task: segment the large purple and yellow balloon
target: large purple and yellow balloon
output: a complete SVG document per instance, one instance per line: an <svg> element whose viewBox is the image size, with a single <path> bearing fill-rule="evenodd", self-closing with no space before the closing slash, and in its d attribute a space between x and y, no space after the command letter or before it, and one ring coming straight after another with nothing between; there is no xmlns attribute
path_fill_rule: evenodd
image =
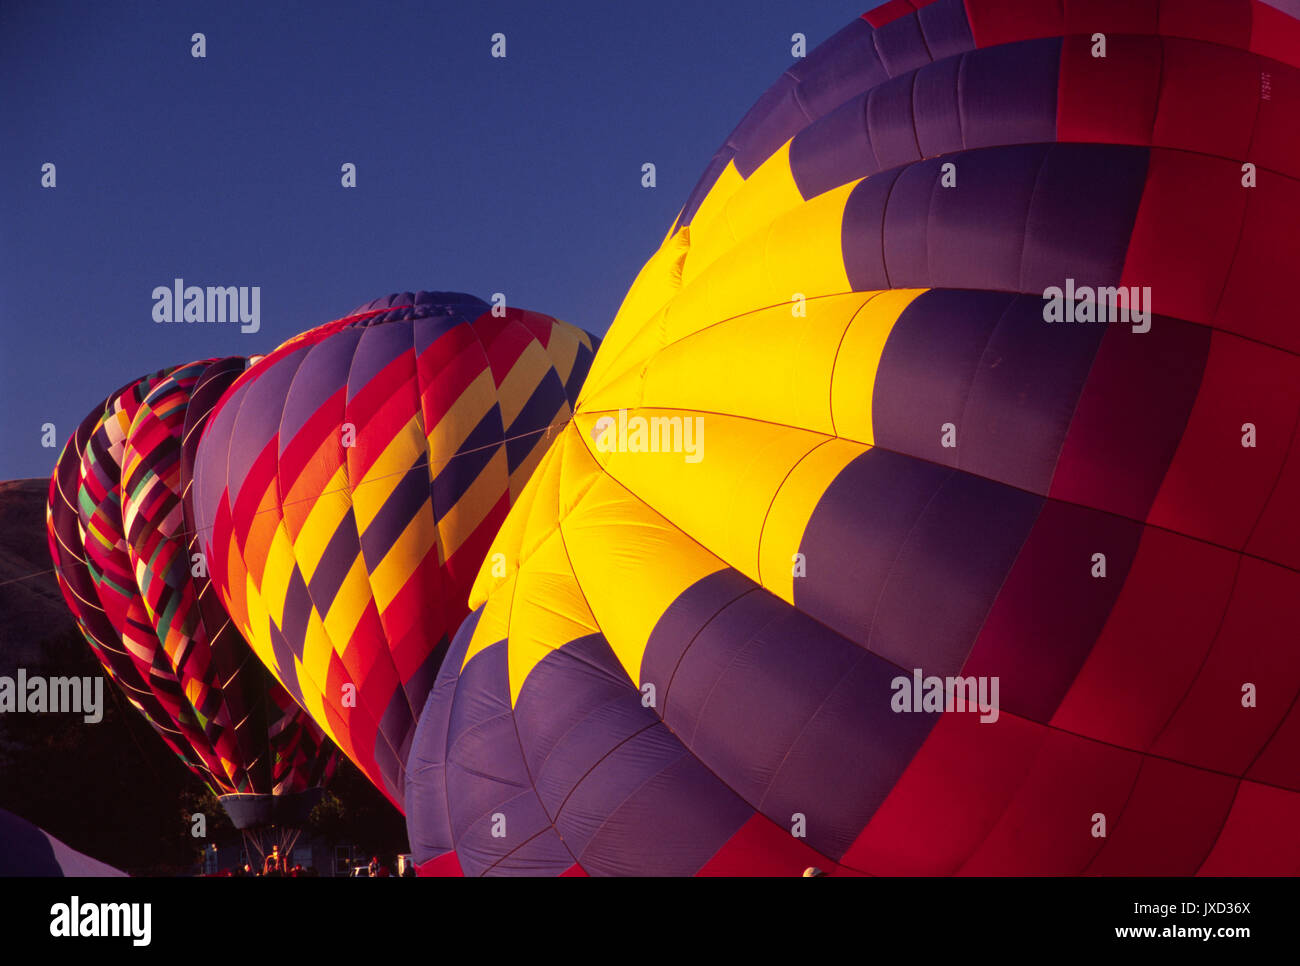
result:
<svg viewBox="0 0 1300 966"><path fill-rule="evenodd" d="M1300 23L1273 4L1245 1L894 0L851 24L782 75L731 134L628 294L599 351L574 413L503 525L469 598L474 610L454 640L421 717L408 768L408 831L424 871L475 874L798 874L806 868L873 874L1297 874L1300 863L1300 337L1293 287L1300 256ZM1098 320L1098 307L1132 310L1117 323Z"/></svg>

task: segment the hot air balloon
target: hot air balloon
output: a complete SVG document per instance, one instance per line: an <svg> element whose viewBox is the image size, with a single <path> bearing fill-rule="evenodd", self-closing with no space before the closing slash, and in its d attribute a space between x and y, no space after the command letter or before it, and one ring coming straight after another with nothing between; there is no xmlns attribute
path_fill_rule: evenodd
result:
<svg viewBox="0 0 1300 966"><path fill-rule="evenodd" d="M195 506L215 588L236 624L268 668L394 805L403 808L404 765L416 719L452 635L468 611L467 592L495 532L569 410L593 356L593 339L585 332L541 314L490 305L466 294L421 292L388 296L290 340L246 371L222 397L199 443L195 468Z"/></svg>
<svg viewBox="0 0 1300 966"><path fill-rule="evenodd" d="M47 832L4 809L0 809L0 877L123 877L126 873L74 850Z"/></svg>
<svg viewBox="0 0 1300 966"><path fill-rule="evenodd" d="M1300 250L1300 21L1250 0L1080 4L1015 0L894 0L855 21L782 75L725 141L660 248L639 274L601 346L576 408L503 525L470 594L471 607L424 708L408 763L408 834L421 872L479 874L887 874L1295 874L1300 871L1300 512L1300 340L1291 285Z"/></svg>
<svg viewBox="0 0 1300 966"><path fill-rule="evenodd" d="M62 591L82 630L108 672L183 761L215 794L251 846L261 851L290 849L338 755L316 726L258 662L212 593L203 559L195 553L190 469L202 426L221 392L244 368L243 358L201 361L164 370L128 384L91 412L65 448L52 480L47 516L51 552Z"/></svg>

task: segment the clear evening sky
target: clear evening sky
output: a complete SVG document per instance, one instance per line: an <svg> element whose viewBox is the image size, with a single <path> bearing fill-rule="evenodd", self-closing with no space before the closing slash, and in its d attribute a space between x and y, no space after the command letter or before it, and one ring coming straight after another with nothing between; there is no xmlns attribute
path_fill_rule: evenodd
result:
<svg viewBox="0 0 1300 966"><path fill-rule="evenodd" d="M264 353L291 335L393 291L447 289L507 300L604 334L635 274L660 241L714 151L761 93L791 64L791 34L804 33L810 50L873 4L872 0L623 2L187 3L53 3L4 0L0 16L0 479L49 475L64 441L94 404L128 380L167 365L213 356ZM179 277L188 285L261 286L261 331L243 335L235 324L155 324L151 292ZM657 165L657 188L641 188L641 164ZM357 188L340 186L343 163L357 165ZM506 34L507 58L491 58L491 36ZM56 426L57 449L40 446L44 423ZM191 35L206 36L206 58L191 57ZM44 164L55 164L56 188L40 186Z"/></svg>

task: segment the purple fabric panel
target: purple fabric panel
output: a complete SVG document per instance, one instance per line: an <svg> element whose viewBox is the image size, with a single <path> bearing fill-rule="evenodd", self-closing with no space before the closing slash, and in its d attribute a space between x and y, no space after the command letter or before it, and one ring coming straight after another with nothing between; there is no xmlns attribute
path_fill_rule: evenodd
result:
<svg viewBox="0 0 1300 966"><path fill-rule="evenodd" d="M661 725L638 732L601 760L569 797L556 826L589 875L635 875L678 876L695 874L753 814L752 809L688 752L668 729Z"/></svg>
<svg viewBox="0 0 1300 966"><path fill-rule="evenodd" d="M1057 91L1062 40L1057 37L996 46L968 53L961 57L958 80L964 149L1003 145L1056 141Z"/></svg>
<svg viewBox="0 0 1300 966"><path fill-rule="evenodd" d="M889 683L900 670L769 593L761 590L738 599L709 622L695 637L679 663L667 695L665 721L699 759L729 787L779 825L788 827L796 811L808 817L808 845L836 858L845 852L907 765L934 723L931 717L892 713Z"/></svg>
<svg viewBox="0 0 1300 966"><path fill-rule="evenodd" d="M885 216L891 195L900 176L906 169L901 168L885 172L861 182L852 190L846 203L842 227L842 247L845 268L854 291L873 291L892 288L886 265L884 242L885 238Z"/></svg>
<svg viewBox="0 0 1300 966"><path fill-rule="evenodd" d="M868 138L874 154L876 170L891 168L916 161L921 158L913 112L913 90L916 74L909 73L876 87L868 93L865 117L868 129Z"/></svg>
<svg viewBox="0 0 1300 966"><path fill-rule="evenodd" d="M448 792L445 772L447 747L452 707L460 679L461 664L482 614L481 606L464 620L451 643L423 706L408 757L404 803L406 807L408 838L415 860L422 864L455 848L448 808Z"/></svg>
<svg viewBox="0 0 1300 966"><path fill-rule="evenodd" d="M843 236L845 267L856 291L880 287L880 222L883 209L886 278L893 287L965 288L1038 293L1073 276L1080 284L1114 284L1120 276L1146 174L1147 150L1114 145L1036 144L984 149L926 160L901 169L887 189L875 183L892 175L887 172L859 183L846 205ZM940 186L941 167L949 161L956 165L957 188Z"/></svg>
<svg viewBox="0 0 1300 966"><path fill-rule="evenodd" d="M1149 154L1148 148L1115 145L1061 144L1052 146L1040 170L1033 196L1033 205L1024 229L1023 260L1017 290L1041 295L1048 286L1062 286L1068 276L1081 285L1115 285L1120 281L1133 227L1146 183Z"/></svg>
<svg viewBox="0 0 1300 966"><path fill-rule="evenodd" d="M975 45L963 0L938 0L918 10L915 16L920 24L926 45L934 62L950 58L962 52L974 49Z"/></svg>
<svg viewBox="0 0 1300 966"><path fill-rule="evenodd" d="M996 634L984 637L963 670L964 675L998 676L1000 708L1042 723L1050 721L1106 623L1136 555L1143 528L1141 523L1091 509L1049 500L1040 515L996 603ZM1091 578L1092 554L1106 553L1107 578Z"/></svg>
<svg viewBox="0 0 1300 966"><path fill-rule="evenodd" d="M913 113L917 141L923 157L930 157L959 151L965 146L959 95L959 80L963 58L957 57L940 61L916 73L913 89Z"/></svg>
<svg viewBox="0 0 1300 966"><path fill-rule="evenodd" d="M462 869L467 876L483 875L495 863L550 827L551 821L538 798L522 752L510 702L507 644L502 641L477 654L462 671L451 711L446 769L452 831ZM558 874L574 862L572 855L552 871Z"/></svg>
<svg viewBox="0 0 1300 966"><path fill-rule="evenodd" d="M804 613L903 668L923 667L927 673L950 674L960 668L1043 502L1029 493L876 447L851 462L828 487L810 518L800 548L807 558L808 576L795 581L795 605Z"/></svg>
<svg viewBox="0 0 1300 966"><path fill-rule="evenodd" d="M287 448L307 421L317 414L329 399L339 394L348 382L348 376L360 337L361 330L344 329L317 343L270 364L298 371L298 375L292 382L284 399L280 427L280 452ZM344 410L341 400L336 404L336 417L341 424Z"/></svg>
<svg viewBox="0 0 1300 966"><path fill-rule="evenodd" d="M350 404L359 392L370 384L384 368L403 355L414 352L413 322L404 320L379 324L369 323L361 332L360 338L356 345L346 380L347 390L346 400ZM415 380L405 384L391 386L391 393L401 392L414 398L418 394Z"/></svg>
<svg viewBox="0 0 1300 966"><path fill-rule="evenodd" d="M251 371L251 379L235 389L238 394L224 407L229 410L231 402L237 404L236 418L221 452L228 465L227 480L232 506L236 503L245 478L256 460L276 438L283 410L283 404L289 387L296 377L299 361L306 357L303 353L266 367Z"/></svg>
<svg viewBox="0 0 1300 966"><path fill-rule="evenodd" d="M1099 325L1049 325L1043 321L1041 298L968 290L930 290L914 300L900 316L882 353L873 395L874 438L877 446L951 466L1046 496L1064 439L1106 326ZM956 448L942 447L940 426L950 422L956 427Z"/></svg>

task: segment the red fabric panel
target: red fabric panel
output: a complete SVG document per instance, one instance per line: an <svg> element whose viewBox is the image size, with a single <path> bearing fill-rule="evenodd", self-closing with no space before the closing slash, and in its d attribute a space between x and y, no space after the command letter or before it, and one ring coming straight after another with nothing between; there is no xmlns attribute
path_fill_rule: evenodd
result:
<svg viewBox="0 0 1300 966"><path fill-rule="evenodd" d="M1067 875L1081 873L1107 841L1092 836L1092 814L1101 813L1107 817L1109 831L1113 831L1113 821L1127 799L1138 773L1140 755L1074 736L1050 730L1029 773L1008 808L979 850L961 867L961 874L983 876L1014 875Z"/></svg>
<svg viewBox="0 0 1300 966"><path fill-rule="evenodd" d="M1263 170L1259 170L1257 188L1240 188L1242 173L1238 164L1231 174L1235 180L1226 188L1246 200L1245 217L1233 263L1214 320L1219 327L1295 352L1300 352L1300 323L1295 312L1295 298L1292 287L1297 264L1297 233L1300 228L1300 182Z"/></svg>
<svg viewBox="0 0 1300 966"><path fill-rule="evenodd" d="M559 875L562 877L588 877L586 871L577 863L575 863Z"/></svg>
<svg viewBox="0 0 1300 966"><path fill-rule="evenodd" d="M1199 874L1211 876L1300 876L1300 835L1278 835L1276 830L1300 828L1300 795L1250 782L1242 782L1239 787L1228 819L1212 851L1199 870Z"/></svg>
<svg viewBox="0 0 1300 966"><path fill-rule="evenodd" d="M1194 874L1209 853L1228 814L1237 782L1232 778L1153 758L1145 759L1133 793L1121 812L1107 815L1107 843L1086 871L1092 875L1157 875L1184 876Z"/></svg>
<svg viewBox="0 0 1300 966"><path fill-rule="evenodd" d="M1300 21L1269 5L1254 0L1251 4L1252 16L1250 39L1250 49L1264 56L1293 65L1300 66Z"/></svg>
<svg viewBox="0 0 1300 966"><path fill-rule="evenodd" d="M1248 158L1260 167L1286 174L1291 177L1300 177L1300 123L1296 122L1300 114L1300 70L1264 62L1256 62L1256 82L1259 86L1259 100L1254 137ZM1300 51L1300 30L1294 41L1296 51Z"/></svg>
<svg viewBox="0 0 1300 966"><path fill-rule="evenodd" d="M1108 38L1107 57L1103 59L1091 57L1091 41L1085 36L1066 37L1063 42L1058 90L1057 137L1058 142L1090 142L1144 145L1150 143L1161 76L1160 42L1157 38L1118 35Z"/></svg>
<svg viewBox="0 0 1300 966"><path fill-rule="evenodd" d="M1111 57L1113 37L1109 34L1156 34L1158 21L1158 0L1063 0L1066 32L1086 35L1089 39L1094 32L1107 33L1107 54Z"/></svg>
<svg viewBox="0 0 1300 966"><path fill-rule="evenodd" d="M903 16L913 13L916 9L909 0L888 0L890 1L863 14L862 18L874 27L879 28Z"/></svg>
<svg viewBox="0 0 1300 966"><path fill-rule="evenodd" d="M1166 146L1240 160L1247 159L1256 112L1242 108L1258 101L1260 86L1257 58L1252 54L1206 43L1169 39L1164 42L1161 69L1161 94L1152 143L1156 146Z"/></svg>
<svg viewBox="0 0 1300 966"><path fill-rule="evenodd" d="M1172 2L1160 3L1160 32L1167 36L1180 36L1243 49L1248 48L1251 35L1252 12L1250 0L1179 0Z"/></svg>
<svg viewBox="0 0 1300 966"><path fill-rule="evenodd" d="M1172 715L1208 653L1225 610L1238 558L1227 550L1148 527L1111 616L1052 721L1058 728L1136 750L1146 750Z"/></svg>
<svg viewBox="0 0 1300 966"><path fill-rule="evenodd" d="M1207 662L1152 749L1153 754L1235 775L1242 775L1283 720L1300 685L1300 573L1243 556L1230 605ZM1257 707L1242 707L1242 686L1249 681L1257 687Z"/></svg>
<svg viewBox="0 0 1300 966"><path fill-rule="evenodd" d="M843 864L879 875L929 876L954 874L988 834L1031 768L1048 734L1047 729L1006 713L993 723L981 723L977 714L945 712L876 813L841 860Z"/></svg>
<svg viewBox="0 0 1300 966"><path fill-rule="evenodd" d="M453 851L436 857L416 866L417 877L463 877L463 871L460 865L457 854Z"/></svg>
<svg viewBox="0 0 1300 966"><path fill-rule="evenodd" d="M1246 777L1254 781L1265 782L1284 788L1300 791L1300 773L1295 764L1300 761L1300 706L1297 702L1297 698L1293 697L1291 706L1286 717L1263 751L1247 773Z"/></svg>
<svg viewBox="0 0 1300 966"><path fill-rule="evenodd" d="M1132 233L1121 285L1151 286L1155 313L1202 323L1210 321L1222 292L1244 217L1247 192L1240 187L1240 165L1234 162L1187 153L1155 149L1150 152L1147 180Z"/></svg>
<svg viewBox="0 0 1300 966"><path fill-rule="evenodd" d="M1280 476L1246 548L1249 553L1294 569L1300 569L1300 426L1290 440L1288 455Z"/></svg>
<svg viewBox="0 0 1300 966"><path fill-rule="evenodd" d="M963 0L976 47L981 48L1033 38L1061 35L1063 27L1061 7L1058 3L1045 3L1041 0Z"/></svg>
<svg viewBox="0 0 1300 966"><path fill-rule="evenodd" d="M1300 410L1300 359L1258 344L1217 332L1213 336L1200 391L1178 449L1147 519L1152 523L1236 549L1243 549L1280 473ZM1243 423L1255 423L1258 445L1252 449L1241 445Z"/></svg>
<svg viewBox="0 0 1300 966"><path fill-rule="evenodd" d="M814 866L829 874L837 864L761 814L755 814L741 826L696 874L700 876L770 876L798 877L808 868Z"/></svg>

